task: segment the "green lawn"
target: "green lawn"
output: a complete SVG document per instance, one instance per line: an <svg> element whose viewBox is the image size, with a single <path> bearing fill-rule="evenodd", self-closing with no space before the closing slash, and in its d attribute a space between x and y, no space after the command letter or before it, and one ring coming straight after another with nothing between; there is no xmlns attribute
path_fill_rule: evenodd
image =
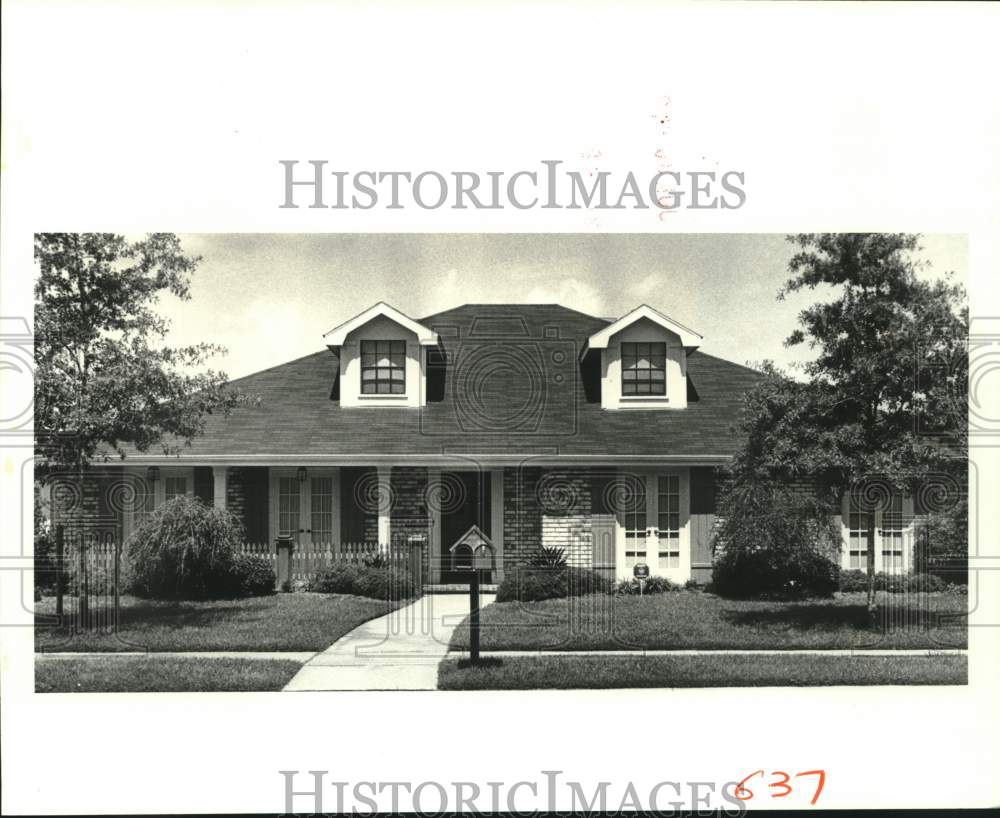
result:
<svg viewBox="0 0 1000 818"><path fill-rule="evenodd" d="M304 593L290 593L251 598L200 602L161 602L122 596L119 628L114 633L72 633L65 626L53 625L54 597L35 604L35 651L262 651L320 651L363 622L382 615L401 604L347 595Z"/></svg>
<svg viewBox="0 0 1000 818"><path fill-rule="evenodd" d="M298 662L284 660L212 659L148 656L49 658L37 658L35 664L35 690L40 693L53 692L161 692L280 691L302 666Z"/></svg>
<svg viewBox="0 0 1000 818"><path fill-rule="evenodd" d="M864 594L839 594L835 599L794 602L734 601L697 591L679 591L645 597L601 595L527 603L495 603L484 608L481 615L481 645L483 650L533 650L712 649L965 648L967 643L967 597L942 593L917 596L879 593L880 620L888 627L871 628ZM453 632L452 647L468 648L467 620Z"/></svg>
<svg viewBox="0 0 1000 818"><path fill-rule="evenodd" d="M878 685L967 685L967 658L961 655L868 657L791 655L680 656L625 657L621 656L552 656L507 657L485 659L481 666L470 666L467 660L447 658L439 666L438 688L445 690L558 689L782 686Z"/></svg>

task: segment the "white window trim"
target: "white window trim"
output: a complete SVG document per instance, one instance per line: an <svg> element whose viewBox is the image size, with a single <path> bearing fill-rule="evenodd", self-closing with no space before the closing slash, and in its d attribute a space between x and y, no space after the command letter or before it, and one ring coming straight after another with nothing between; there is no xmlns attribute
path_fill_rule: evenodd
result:
<svg viewBox="0 0 1000 818"><path fill-rule="evenodd" d="M685 583L691 576L690 474L688 467L638 468L621 469L623 471L641 476L645 481L647 506L646 555L644 560L649 567L651 575L665 576L673 582ZM654 512L658 506L657 487L658 476L675 475L679 477L679 528L677 542L679 553L679 567L666 569L659 569L659 551L658 520ZM615 513L615 544L616 578L632 579L632 563L626 563L625 553L628 543L621 513Z"/></svg>
<svg viewBox="0 0 1000 818"><path fill-rule="evenodd" d="M883 554L884 546L882 535L882 510L876 510L875 515L876 540L875 547L875 573L908 574L912 568L916 516L914 512L914 500L912 494L904 493L902 497L902 519L907 522L902 528L902 551L901 566L897 568L885 567ZM859 568L850 568L850 494L845 494L841 501L841 570L860 570L867 573L867 563Z"/></svg>

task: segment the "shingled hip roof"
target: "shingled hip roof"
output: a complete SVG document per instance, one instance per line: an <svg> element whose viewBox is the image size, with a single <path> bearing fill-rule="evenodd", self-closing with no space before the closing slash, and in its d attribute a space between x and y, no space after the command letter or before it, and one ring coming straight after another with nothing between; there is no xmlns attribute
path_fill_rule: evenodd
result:
<svg viewBox="0 0 1000 818"><path fill-rule="evenodd" d="M688 404L686 409L607 411L593 394L594 362L582 353L589 338L612 322L555 305L474 305L469 304L417 320L441 339L428 363L428 402L423 408L342 408L332 388L340 368L337 356L327 349L230 382L233 387L258 397L260 405L239 407L227 417L210 416L204 434L182 451L182 462L254 461L259 463L290 461L392 459L424 458L447 453L523 457L586 458L616 460L627 458L727 459L741 443L734 428L740 414L744 393L761 378L754 370L694 350L688 354ZM155 460L158 454L130 452L128 460Z"/></svg>

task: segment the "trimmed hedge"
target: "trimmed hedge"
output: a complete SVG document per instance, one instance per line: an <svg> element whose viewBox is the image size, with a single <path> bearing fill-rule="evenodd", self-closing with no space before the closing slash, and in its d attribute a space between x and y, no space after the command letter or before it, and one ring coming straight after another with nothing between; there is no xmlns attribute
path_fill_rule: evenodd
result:
<svg viewBox="0 0 1000 818"><path fill-rule="evenodd" d="M257 596L271 593L275 590L276 578L274 569L270 560L260 555L254 554L237 554L234 558L231 577L233 585L232 590L239 596Z"/></svg>
<svg viewBox="0 0 1000 818"><path fill-rule="evenodd" d="M377 599L396 600L412 597L415 593L415 585L412 575L408 572L370 565L356 565L348 563L336 563L309 582L309 590L321 593L347 594Z"/></svg>
<svg viewBox="0 0 1000 818"><path fill-rule="evenodd" d="M589 569L573 567L549 568L530 566L512 568L497 589L496 602L521 601L537 601L598 593L609 593L613 588L613 582L602 575Z"/></svg>
<svg viewBox="0 0 1000 818"><path fill-rule="evenodd" d="M830 597L839 587L839 567L833 562L817 552L804 548L782 554L767 550L752 552L725 552L718 557L713 567L713 578L709 590L721 596L733 598L777 598Z"/></svg>
<svg viewBox="0 0 1000 818"><path fill-rule="evenodd" d="M889 574L882 571L875 574L875 590L891 593L931 593L940 592L950 589L950 584L936 575L923 573L913 574ZM866 592L868 588L868 577L866 572L856 569L846 570L840 573L839 590L843 592Z"/></svg>

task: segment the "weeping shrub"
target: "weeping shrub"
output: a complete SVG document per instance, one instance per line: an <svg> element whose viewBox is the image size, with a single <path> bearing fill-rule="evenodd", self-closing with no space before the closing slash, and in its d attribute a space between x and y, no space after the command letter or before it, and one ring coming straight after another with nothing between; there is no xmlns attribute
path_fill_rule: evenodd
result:
<svg viewBox="0 0 1000 818"><path fill-rule="evenodd" d="M128 591L138 596L162 599L203 599L245 593L235 575L238 569L237 550L243 538L242 527L237 517L227 510L207 506L197 499L179 495L153 511L126 542ZM254 581L252 587L261 588L260 582Z"/></svg>
<svg viewBox="0 0 1000 818"><path fill-rule="evenodd" d="M713 546L715 553L711 590L719 595L735 598L761 597L798 598L813 596L831 596L839 584L839 566L836 561L840 546L839 534L831 522L831 507L820 499L794 492L781 485L756 484L749 487L729 487L720 499L719 510L721 520L714 537Z"/></svg>

